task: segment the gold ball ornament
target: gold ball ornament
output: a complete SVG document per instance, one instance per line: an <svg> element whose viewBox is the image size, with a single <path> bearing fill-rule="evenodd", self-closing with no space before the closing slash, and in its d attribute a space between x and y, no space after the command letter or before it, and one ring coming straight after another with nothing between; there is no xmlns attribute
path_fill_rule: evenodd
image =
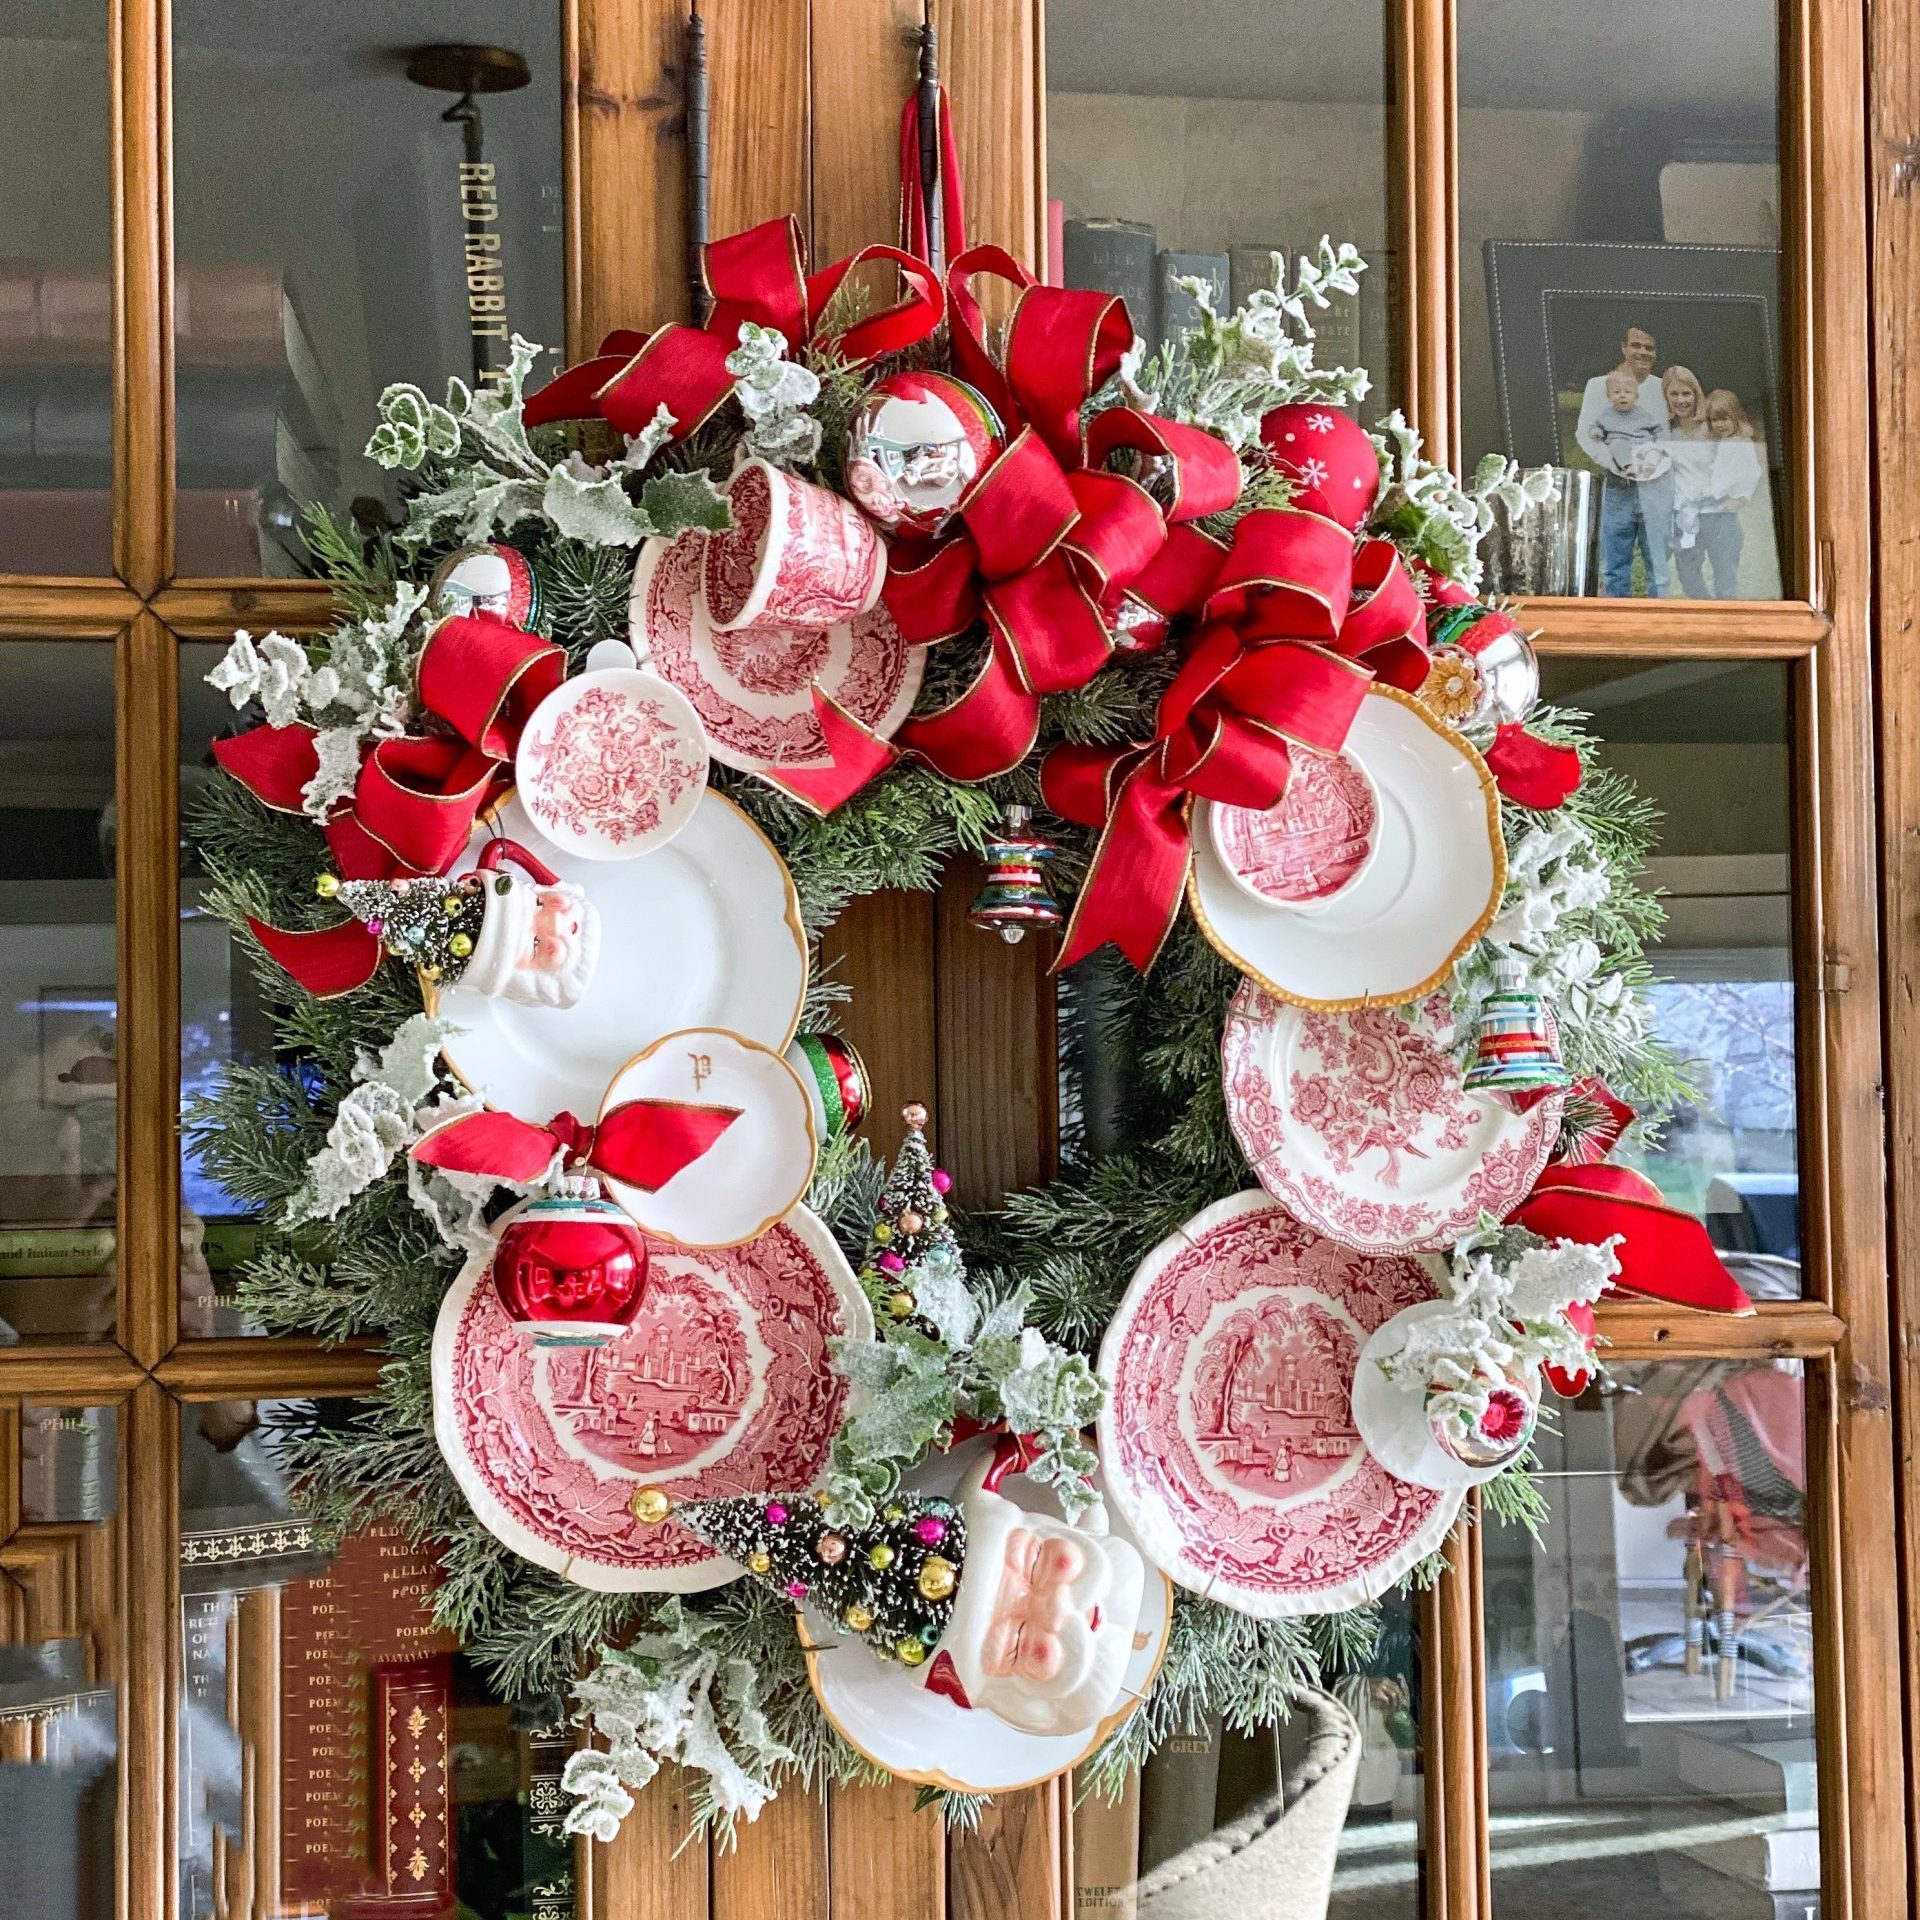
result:
<svg viewBox="0 0 1920 1920"><path fill-rule="evenodd" d="M315 889L318 896L324 898L332 898L338 895L342 883L339 876L329 872L318 875L315 884Z"/></svg>
<svg viewBox="0 0 1920 1920"><path fill-rule="evenodd" d="M462 898L458 895L450 895L443 897L443 913L450 918L457 917L461 912L464 904Z"/></svg>
<svg viewBox="0 0 1920 1920"><path fill-rule="evenodd" d="M473 949L472 937L463 932L452 934L448 942L449 952L458 958L464 958L470 955Z"/></svg>
<svg viewBox="0 0 1920 1920"><path fill-rule="evenodd" d="M843 1616L844 1624L851 1630L857 1633L863 1633L871 1628L874 1622L874 1615L870 1608L857 1602L848 1607Z"/></svg>
<svg viewBox="0 0 1920 1920"><path fill-rule="evenodd" d="M931 1224L936 1227L944 1226L949 1218L948 1209L943 1205L936 1205L929 1213L928 1218Z"/></svg>
<svg viewBox="0 0 1920 1920"><path fill-rule="evenodd" d="M889 1315L896 1320L905 1320L913 1315L916 1305L915 1298L912 1293L902 1290L891 1294L886 1302Z"/></svg>
<svg viewBox="0 0 1920 1920"><path fill-rule="evenodd" d="M869 1565L875 1569L883 1571L892 1564L896 1556L895 1548L883 1541L870 1548L867 1555Z"/></svg>
<svg viewBox="0 0 1920 1920"><path fill-rule="evenodd" d="M899 1219L899 1230L910 1236L923 1232L926 1226L926 1219L915 1210L905 1210Z"/></svg>
<svg viewBox="0 0 1920 1920"><path fill-rule="evenodd" d="M747 1557L746 1564L749 1571L756 1576L765 1576L771 1569L771 1556L763 1549L756 1549Z"/></svg>
<svg viewBox="0 0 1920 1920"><path fill-rule="evenodd" d="M671 1511L671 1500L664 1490L657 1486L643 1486L636 1489L630 1500L630 1510L636 1519L649 1527L664 1522Z"/></svg>
<svg viewBox="0 0 1920 1920"><path fill-rule="evenodd" d="M921 1665L927 1657L927 1650L917 1637L904 1637L897 1642L895 1650L902 1663L911 1667Z"/></svg>
<svg viewBox="0 0 1920 1920"><path fill-rule="evenodd" d="M883 1221L875 1224L872 1230L872 1237L877 1244L886 1245L890 1243L894 1237L894 1227Z"/></svg>
<svg viewBox="0 0 1920 1920"><path fill-rule="evenodd" d="M923 1561L916 1584L922 1597L930 1601L943 1600L953 1593L956 1583L956 1570L952 1562L934 1554Z"/></svg>

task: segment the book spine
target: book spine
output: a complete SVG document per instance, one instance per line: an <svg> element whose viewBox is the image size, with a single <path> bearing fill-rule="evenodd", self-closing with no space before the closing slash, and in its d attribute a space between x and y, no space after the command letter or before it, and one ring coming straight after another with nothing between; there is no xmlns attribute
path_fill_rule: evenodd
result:
<svg viewBox="0 0 1920 1920"><path fill-rule="evenodd" d="M1222 1728L1220 1715L1206 1718L1197 1732L1180 1732L1165 1741L1141 1770L1141 1872L1149 1872L1215 1831Z"/></svg>
<svg viewBox="0 0 1920 1920"><path fill-rule="evenodd" d="M1152 227L1139 223L1099 220L1067 220L1063 232L1063 258L1065 285L1117 294L1125 301L1134 331L1150 351L1155 343L1155 276L1156 238Z"/></svg>
<svg viewBox="0 0 1920 1920"><path fill-rule="evenodd" d="M1138 1910L1137 1887L1141 1838L1141 1777L1137 1770L1129 1773L1118 1800L1109 1800L1090 1790L1084 1774L1076 1776L1074 1784L1073 1841L1075 1920L1136 1920Z"/></svg>
<svg viewBox="0 0 1920 1920"><path fill-rule="evenodd" d="M1287 246L1276 243L1268 246L1238 246L1229 250L1229 298L1232 307L1237 310L1245 306L1256 291L1284 291L1291 286L1291 256Z"/></svg>
<svg viewBox="0 0 1920 1920"><path fill-rule="evenodd" d="M1227 255L1164 250L1158 255L1157 318L1159 337L1163 343L1188 332L1198 325L1201 309L1197 297L1178 283L1185 279L1203 282L1211 294L1211 304L1216 314L1228 308L1230 263Z"/></svg>
<svg viewBox="0 0 1920 1920"><path fill-rule="evenodd" d="M113 1272L118 1237L113 1226L0 1226L0 1279L55 1277L88 1277ZM0 495L0 527L5 525L6 495Z"/></svg>

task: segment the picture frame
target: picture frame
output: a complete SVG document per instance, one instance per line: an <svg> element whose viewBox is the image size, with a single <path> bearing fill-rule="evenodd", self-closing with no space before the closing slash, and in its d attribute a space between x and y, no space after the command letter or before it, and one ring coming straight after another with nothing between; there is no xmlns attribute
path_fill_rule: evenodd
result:
<svg viewBox="0 0 1920 1920"><path fill-rule="evenodd" d="M1695 371L1705 389L1733 391L1764 447L1767 498L1747 511L1739 598L1774 598L1783 591L1781 508L1785 484L1779 250L1772 247L1663 243L1572 242L1493 239L1484 243L1495 383L1505 452L1524 466L1591 467L1575 436L1585 387L1620 361L1620 344L1629 326L1650 332L1659 343L1654 372L1679 364Z"/></svg>

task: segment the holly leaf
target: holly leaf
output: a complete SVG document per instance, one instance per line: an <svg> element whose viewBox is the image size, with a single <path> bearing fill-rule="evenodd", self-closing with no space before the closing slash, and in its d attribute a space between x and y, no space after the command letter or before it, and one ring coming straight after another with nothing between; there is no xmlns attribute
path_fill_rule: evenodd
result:
<svg viewBox="0 0 1920 1920"><path fill-rule="evenodd" d="M732 523L727 502L706 473L667 472L648 479L641 490L641 510L650 523L649 531L667 538L696 527L709 532L723 531Z"/></svg>

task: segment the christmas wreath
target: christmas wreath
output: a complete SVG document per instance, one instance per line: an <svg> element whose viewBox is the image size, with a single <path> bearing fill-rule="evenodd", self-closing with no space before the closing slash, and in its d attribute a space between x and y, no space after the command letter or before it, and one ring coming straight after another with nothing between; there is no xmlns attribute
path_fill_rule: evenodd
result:
<svg viewBox="0 0 1920 1920"><path fill-rule="evenodd" d="M1118 299L1040 285L997 248L961 252L946 276L891 248L810 273L791 221L713 244L705 321L623 336L531 393L525 341L497 386L387 390L368 454L406 479L398 525L313 517L310 543L341 610L323 637L238 636L211 680L259 721L224 739L194 823L218 910L252 952L277 1057L233 1068L188 1123L207 1168L266 1221L240 1300L263 1329L383 1344L380 1391L345 1414L319 1409L289 1447L317 1524L338 1534L383 1514L439 1555L438 1615L509 1697L570 1689L588 1738L569 1766L573 1828L605 1839L663 1761L694 1770L703 1818L751 1817L783 1783L901 1772L964 1813L976 1795L1089 1761L1111 1782L1200 1711L1255 1725L1372 1635L1377 1595L1433 1575L1468 1486L1500 1517L1537 1514L1525 1464L1546 1386L1574 1392L1591 1370L1592 1302L1613 1288L1734 1312L1746 1304L1697 1229L1610 1152L1678 1083L1638 995L1661 910L1635 882L1655 821L1572 713L1546 707L1515 613L1479 599L1476 548L1496 505L1538 498L1549 481L1492 458L1462 486L1397 415L1363 431L1364 372L1314 365L1314 314L1355 291L1358 254L1327 243L1246 303L1141 356ZM960 848L993 862L976 922L1009 938L1059 922L1077 1019L1124 1063L1124 1103L1069 1130L1060 1178L962 1221L913 1107L890 1174L861 1140L860 1012L814 963L820 934L861 893L932 886ZM900 301L864 309L848 270L877 258L899 269ZM989 329L976 287L1009 284L1006 322Z"/></svg>

